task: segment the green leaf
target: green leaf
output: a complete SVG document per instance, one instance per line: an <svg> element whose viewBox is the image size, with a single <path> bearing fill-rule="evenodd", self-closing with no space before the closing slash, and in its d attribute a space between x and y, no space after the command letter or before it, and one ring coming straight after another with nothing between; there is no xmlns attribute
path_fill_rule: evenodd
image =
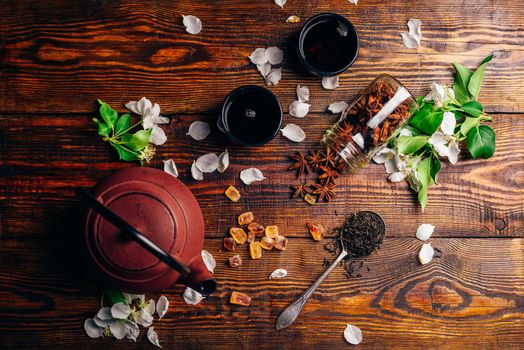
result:
<svg viewBox="0 0 524 350"><path fill-rule="evenodd" d="M118 117L118 113L107 104L99 99L98 98L98 102L100 103L100 109L99 107L100 114L105 123L114 131L115 125L117 123Z"/></svg>
<svg viewBox="0 0 524 350"><path fill-rule="evenodd" d="M472 75L469 81L468 86L468 90L475 101L478 97L482 83L483 83L485 69L488 63L493 59L493 55L489 55L489 56L485 58L477 69Z"/></svg>
<svg viewBox="0 0 524 350"><path fill-rule="evenodd" d="M402 136L398 138L397 144L397 148L399 153L409 155L414 153L423 147L427 142L430 136Z"/></svg>
<svg viewBox="0 0 524 350"><path fill-rule="evenodd" d="M478 117L479 116L483 113L483 107L479 102L475 101L469 101L461 106L461 109L466 113L474 117Z"/></svg>
<svg viewBox="0 0 524 350"><path fill-rule="evenodd" d="M424 100L425 96L418 96L416 99L417 104L420 106L423 104L423 98Z"/></svg>
<svg viewBox="0 0 524 350"><path fill-rule="evenodd" d="M455 100L461 104L462 104L470 100L469 91L468 93L467 87L463 87L460 83L456 82L453 85L453 89L455 97Z"/></svg>
<svg viewBox="0 0 524 350"><path fill-rule="evenodd" d="M440 125L443 119L443 110L433 110L433 104L425 104L422 108L411 117L409 124L415 127L421 131L428 135L432 135L436 131Z"/></svg>
<svg viewBox="0 0 524 350"><path fill-rule="evenodd" d="M417 173L419 180L421 184L421 188L418 195L418 200L422 207L422 210L424 210L427 204L427 196L428 190L432 180L431 173L431 158L428 157L424 159L418 164L417 169Z"/></svg>
<svg viewBox="0 0 524 350"><path fill-rule="evenodd" d="M462 88L466 93L469 100L469 96L467 88L470 80L473 73L472 71L461 64L457 62L452 63L452 64L455 70L455 78L454 80L456 84Z"/></svg>
<svg viewBox="0 0 524 350"><path fill-rule="evenodd" d="M143 149L147 146L149 142L152 129L148 129L146 130L140 130L133 134L126 134L121 137L121 143L131 150L135 151L139 151Z"/></svg>
<svg viewBox="0 0 524 350"><path fill-rule="evenodd" d="M96 118L92 118L92 119L98 126L98 133L101 137L102 136L108 137L111 130L107 125L102 122L101 122Z"/></svg>
<svg viewBox="0 0 524 350"><path fill-rule="evenodd" d="M430 166L430 175L432 179L432 180L435 184L439 183L437 181L437 175L441 168L441 161L437 158L439 157L431 156L430 159L431 159Z"/></svg>
<svg viewBox="0 0 524 350"><path fill-rule="evenodd" d="M120 291L110 289L106 289L103 294L101 303L103 308L105 306L110 307L118 302L122 302L127 304L127 302L123 295Z"/></svg>
<svg viewBox="0 0 524 350"><path fill-rule="evenodd" d="M482 125L471 129L467 134L467 143L468 149L474 159L479 157L485 159L490 158L493 154L495 150L495 134L492 128L486 125Z"/></svg>
<svg viewBox="0 0 524 350"><path fill-rule="evenodd" d="M118 144L111 143L111 146L117 151L120 160L129 161L139 160L139 157L137 153L130 150L129 149Z"/></svg>
<svg viewBox="0 0 524 350"><path fill-rule="evenodd" d="M477 118L470 117L466 117L464 121L461 125L460 127L460 131L462 135L466 136L471 129L478 126L479 122L479 119Z"/></svg>
<svg viewBox="0 0 524 350"><path fill-rule="evenodd" d="M129 114L123 114L118 120L116 124L115 131L117 134L127 130L131 127L131 115Z"/></svg>

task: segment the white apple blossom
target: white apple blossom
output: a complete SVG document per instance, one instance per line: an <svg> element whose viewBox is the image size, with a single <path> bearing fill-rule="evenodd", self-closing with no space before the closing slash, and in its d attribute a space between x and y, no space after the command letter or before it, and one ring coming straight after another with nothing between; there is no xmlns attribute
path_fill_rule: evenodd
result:
<svg viewBox="0 0 524 350"><path fill-rule="evenodd" d="M169 118L160 116L160 107L157 103L153 104L150 100L143 96L139 101L132 101L128 102L125 106L132 112L142 116L143 121L142 125L144 129L152 129L150 138L150 142L156 145L160 145L164 144L167 140L164 130L157 125L161 124L165 124L169 123Z"/></svg>
<svg viewBox="0 0 524 350"><path fill-rule="evenodd" d="M433 101L436 107L439 108L443 106L447 102L455 98L453 89L447 87L436 83L432 83L430 93L424 97L423 101Z"/></svg>
<svg viewBox="0 0 524 350"><path fill-rule="evenodd" d="M451 164L455 164L458 160L458 156L460 152L459 142L454 134L454 130L456 125L456 121L454 113L450 112L445 112L443 118L442 122L439 128L439 131L437 131L430 137L428 141L434 148L441 157L447 157Z"/></svg>

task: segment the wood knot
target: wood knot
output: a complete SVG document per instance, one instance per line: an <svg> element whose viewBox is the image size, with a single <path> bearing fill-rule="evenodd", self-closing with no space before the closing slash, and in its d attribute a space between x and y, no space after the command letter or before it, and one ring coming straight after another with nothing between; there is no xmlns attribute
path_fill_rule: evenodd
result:
<svg viewBox="0 0 524 350"><path fill-rule="evenodd" d="M506 223L504 219L500 218L496 218L494 222L495 228L498 230L504 230L506 227Z"/></svg>

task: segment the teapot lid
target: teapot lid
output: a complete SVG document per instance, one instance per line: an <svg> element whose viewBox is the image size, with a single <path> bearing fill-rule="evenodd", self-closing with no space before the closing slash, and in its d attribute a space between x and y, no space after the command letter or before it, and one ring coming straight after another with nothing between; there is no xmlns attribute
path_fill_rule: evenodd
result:
<svg viewBox="0 0 524 350"><path fill-rule="evenodd" d="M201 209L191 191L179 180L166 172L152 168L135 167L119 171L100 182L93 191L98 200L150 239L160 247L187 265L201 253L204 237L204 224ZM137 243L128 239L113 225L92 210L88 210L85 228L85 238L89 254L98 269L108 278L109 282L120 289L134 292L155 291L167 288L177 281L179 274L147 251Z"/></svg>

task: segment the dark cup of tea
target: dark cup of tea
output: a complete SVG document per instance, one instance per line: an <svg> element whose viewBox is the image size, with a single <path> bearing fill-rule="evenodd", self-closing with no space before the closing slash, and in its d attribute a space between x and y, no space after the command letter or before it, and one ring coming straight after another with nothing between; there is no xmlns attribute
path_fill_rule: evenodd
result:
<svg viewBox="0 0 524 350"><path fill-rule="evenodd" d="M218 122L219 127L228 136L230 140L237 144L249 146L257 146L265 144L275 137L280 128L283 116L282 108L276 96L269 90L259 86L250 85L239 87L229 93L224 102Z"/></svg>
<svg viewBox="0 0 524 350"><path fill-rule="evenodd" d="M339 75L349 68L357 58L359 47L359 37L357 31L350 21L340 15L332 13L323 13L310 18L304 25L301 30L299 35L297 48L299 59L306 69L313 74L322 77L327 77Z"/></svg>

